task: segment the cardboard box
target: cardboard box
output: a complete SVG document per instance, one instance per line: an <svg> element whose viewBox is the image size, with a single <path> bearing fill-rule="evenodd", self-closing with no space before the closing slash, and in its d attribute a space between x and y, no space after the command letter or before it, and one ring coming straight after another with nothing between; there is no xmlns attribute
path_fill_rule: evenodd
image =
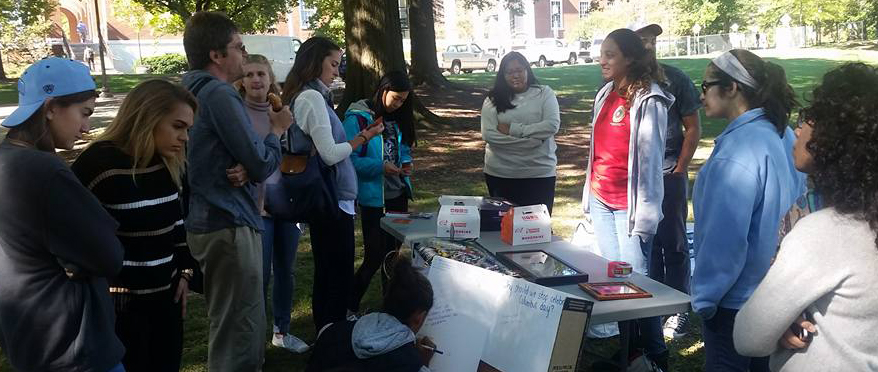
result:
<svg viewBox="0 0 878 372"><path fill-rule="evenodd" d="M504 216L501 225L501 240L508 244L515 246L528 244L545 243L551 242L552 237L551 226L551 218L545 205L541 204L529 206L516 207Z"/></svg>
<svg viewBox="0 0 878 372"><path fill-rule="evenodd" d="M480 216L477 206L455 205L441 205L437 221L437 237L447 237L455 239L463 239L478 238L480 235Z"/></svg>

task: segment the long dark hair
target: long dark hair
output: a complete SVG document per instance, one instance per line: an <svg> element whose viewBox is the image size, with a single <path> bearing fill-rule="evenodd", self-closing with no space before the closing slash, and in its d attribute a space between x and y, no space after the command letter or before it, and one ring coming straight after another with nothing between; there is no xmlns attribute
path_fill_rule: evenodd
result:
<svg viewBox="0 0 878 372"><path fill-rule="evenodd" d="M850 63L833 70L824 75L822 83L814 89L810 105L802 110L802 119L813 124L812 137L805 147L813 159L813 169L810 173L816 190L826 205L833 207L840 213L861 220L867 221L872 230L878 234L878 148L875 144L878 139L878 92L875 88L878 84L878 69L861 63ZM878 236L875 243L878 248Z"/></svg>
<svg viewBox="0 0 878 372"><path fill-rule="evenodd" d="M46 116L48 109L52 106L64 108L76 104L82 103L97 97L97 92L94 90L90 90L63 96L53 97L49 102L44 104L26 120L16 127L10 128L7 134L7 138L24 142L34 146L38 150L49 152L55 152L55 144L53 139L49 130L49 122Z"/></svg>
<svg viewBox="0 0 878 372"><path fill-rule="evenodd" d="M626 106L630 107L637 95L645 93L649 91L652 83L663 83L665 80L664 72L659 66L653 53L645 48L640 37L633 31L629 29L617 29L610 33L606 38L614 41L619 48L623 56L629 59L631 63L628 67L628 72L627 77L630 84L626 87L615 87L621 91L626 101Z"/></svg>
<svg viewBox="0 0 878 372"><path fill-rule="evenodd" d="M774 124L779 134L783 136L793 109L798 106L793 89L788 83L783 68L776 64L766 61L749 51L741 49L736 49L730 51L759 85L758 89L752 88L734 79L711 62L708 69L709 75L717 80L724 91L728 91L734 81L737 85L751 108L763 108L770 122Z"/></svg>
<svg viewBox="0 0 878 372"><path fill-rule="evenodd" d="M502 58L495 80L493 88L488 92L487 96L495 107L498 113L517 107L511 103L515 93L507 83L505 77L506 70L509 68L509 64L513 61L517 61L525 67L527 75L527 87L540 85L532 70L530 64L524 56L518 52L512 51Z"/></svg>
<svg viewBox="0 0 878 372"><path fill-rule="evenodd" d="M286 104L292 104L292 99L302 90L303 86L311 81L320 77L322 73L322 66L324 59L334 51L342 51L337 45L327 38L318 36L314 36L305 41L299 48L295 58L294 64L287 76L283 86L282 102Z"/></svg>
<svg viewBox="0 0 878 372"><path fill-rule="evenodd" d="M402 142L409 146L413 145L416 139L414 127L414 117L412 108L413 96L413 91L411 83L406 74L400 71L391 71L381 78L372 99L373 108L377 117L383 117L387 120L392 120L396 122L400 129L402 137ZM387 112L384 103L384 96L387 91L399 92L397 93L409 92L409 94L401 106L393 112Z"/></svg>
<svg viewBox="0 0 878 372"><path fill-rule="evenodd" d="M391 255L391 259L385 259L385 270L390 275L383 301L383 311L399 320L402 324L408 324L410 317L420 311L429 311L433 305L433 290L429 281L413 267L410 259L398 252Z"/></svg>

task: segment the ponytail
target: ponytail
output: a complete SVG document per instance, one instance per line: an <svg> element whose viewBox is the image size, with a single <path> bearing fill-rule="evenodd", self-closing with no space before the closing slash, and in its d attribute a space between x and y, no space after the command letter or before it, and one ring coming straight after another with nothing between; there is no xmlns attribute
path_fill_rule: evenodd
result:
<svg viewBox="0 0 878 372"><path fill-rule="evenodd" d="M747 50L736 49L730 51L759 85L759 89L754 89L734 79L711 63L715 77L722 81L721 85L729 87L734 80L751 108L763 108L769 121L774 124L779 134L783 136L793 109L799 105L795 97L795 93L787 81L784 69L780 66L774 63L766 61Z"/></svg>
<svg viewBox="0 0 878 372"><path fill-rule="evenodd" d="M433 291L430 282L412 266L411 260L395 251L388 254L384 263L384 271L389 277L386 291L384 295L383 311L395 317L402 323L406 324L411 316L421 311L429 311L433 304Z"/></svg>

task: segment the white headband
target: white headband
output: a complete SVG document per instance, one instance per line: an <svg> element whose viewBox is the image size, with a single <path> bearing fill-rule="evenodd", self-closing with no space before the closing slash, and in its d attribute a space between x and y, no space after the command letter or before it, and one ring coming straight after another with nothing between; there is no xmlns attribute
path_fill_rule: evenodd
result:
<svg viewBox="0 0 878 372"><path fill-rule="evenodd" d="M759 84L749 73L745 68L733 54L729 52L726 52L712 60L712 63L735 80L754 89L758 89Z"/></svg>

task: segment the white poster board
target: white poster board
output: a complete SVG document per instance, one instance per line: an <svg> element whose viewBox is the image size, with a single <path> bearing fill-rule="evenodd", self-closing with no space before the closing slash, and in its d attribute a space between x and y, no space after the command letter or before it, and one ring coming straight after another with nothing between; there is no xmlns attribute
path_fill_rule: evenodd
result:
<svg viewBox="0 0 878 372"><path fill-rule="evenodd" d="M418 336L429 336L444 354L435 354L429 368L434 372L455 372L476 371L481 361L503 372L523 372L546 371L560 362L553 360L553 350L561 332L583 335L589 312L578 311L581 325L558 331L563 314L568 314L564 304L569 295L553 289L441 257L434 257L428 276L434 291L434 306ZM562 365L575 367L576 362L570 363L569 358ZM580 345L567 345L576 348L577 356Z"/></svg>

